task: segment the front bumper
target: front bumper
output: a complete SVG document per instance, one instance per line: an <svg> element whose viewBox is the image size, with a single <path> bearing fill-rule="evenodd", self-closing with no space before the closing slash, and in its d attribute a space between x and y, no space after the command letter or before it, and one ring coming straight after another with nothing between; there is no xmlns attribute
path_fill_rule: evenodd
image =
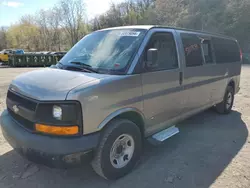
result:
<svg viewBox="0 0 250 188"><path fill-rule="evenodd" d="M6 109L2 114L0 121L2 132L5 138L12 147L19 153L24 156L28 159L37 163L46 165L52 167L63 168L69 166L76 165L81 163L92 158L92 150L97 147L100 133L93 134L79 137L59 137L42 135L36 134L29 132L19 125L10 115Z"/></svg>

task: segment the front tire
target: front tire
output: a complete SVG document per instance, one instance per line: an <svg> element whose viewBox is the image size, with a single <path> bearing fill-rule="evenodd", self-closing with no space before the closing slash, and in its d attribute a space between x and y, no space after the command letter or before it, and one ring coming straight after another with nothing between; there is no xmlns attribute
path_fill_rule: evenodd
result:
<svg viewBox="0 0 250 188"><path fill-rule="evenodd" d="M105 178L105 179L114 180L122 177L129 173L133 169L137 163L141 155L142 146L142 142L141 133L139 127L134 123L128 120L124 119L114 119L107 125L107 129L103 133L99 145L96 150L94 158L92 162L92 166L96 173Z"/></svg>
<svg viewBox="0 0 250 188"><path fill-rule="evenodd" d="M223 101L215 106L216 111L221 114L229 114L232 110L232 109L234 102L234 90L232 86L228 86L226 90L226 93L225 93Z"/></svg>

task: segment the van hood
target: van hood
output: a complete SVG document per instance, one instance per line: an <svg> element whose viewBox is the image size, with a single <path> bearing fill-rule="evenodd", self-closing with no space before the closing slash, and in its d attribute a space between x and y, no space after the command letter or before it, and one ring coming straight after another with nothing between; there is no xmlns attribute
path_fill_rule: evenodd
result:
<svg viewBox="0 0 250 188"><path fill-rule="evenodd" d="M93 81L99 80L105 77L110 76L108 75L99 74L93 73L89 73L72 71L57 69L46 68L41 70L34 71L22 74L14 79L10 85L9 89L13 91L33 99L46 101L57 100L65 100L69 91L80 85L86 84Z"/></svg>

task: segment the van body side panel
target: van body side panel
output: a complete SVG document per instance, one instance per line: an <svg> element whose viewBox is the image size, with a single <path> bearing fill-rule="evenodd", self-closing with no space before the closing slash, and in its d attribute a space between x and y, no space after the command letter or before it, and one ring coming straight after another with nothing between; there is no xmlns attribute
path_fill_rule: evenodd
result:
<svg viewBox="0 0 250 188"><path fill-rule="evenodd" d="M214 88L214 78L212 75L206 74L205 75L206 72L203 67L190 67L184 69L184 77L183 90L184 88L183 95L183 100L184 100L183 104L182 113L186 113L195 109L200 108L209 104L212 103L212 91Z"/></svg>
<svg viewBox="0 0 250 188"><path fill-rule="evenodd" d="M211 70L212 73L213 71L218 73L222 79L217 81L214 83L215 87L215 88L212 95L213 97L213 101L222 101L224 97L225 91L228 85L231 81L233 81L235 85L235 89L234 87L236 94L239 90L240 79L241 69L241 63L240 62L236 62L232 63L217 64L215 69Z"/></svg>
<svg viewBox="0 0 250 188"><path fill-rule="evenodd" d="M222 101L225 93L225 89L227 85L227 74L224 66L219 66L216 64L213 65L211 65L203 66L206 68L206 72L213 77L210 81L210 85L212 85L211 96L211 105L213 105L217 103Z"/></svg>
<svg viewBox="0 0 250 188"><path fill-rule="evenodd" d="M186 59L184 50L184 46L182 42L182 40L181 33L190 34L196 34L191 32L177 31L177 34L179 38L180 42L180 49L182 52L183 72L184 80L183 78L183 83L182 104L182 110L180 114L181 117L181 115L189 113L190 111L194 111L205 106L212 105L213 101L213 93L212 95L213 90L216 90L215 82L219 80L224 80L221 77L220 71L216 71L212 70L217 68L215 64L195 66L193 67L187 67L186 64Z"/></svg>
<svg viewBox="0 0 250 188"><path fill-rule="evenodd" d="M83 130L84 134L92 133L98 131L104 127L99 127L103 121L112 114L119 115L114 112L121 111L126 108L133 109L139 113L143 115L143 104L141 84L141 75L131 75L119 76L111 75L104 79L100 79L99 81L95 81L86 85L77 87L68 94L67 100L76 100L80 101L82 106L83 124Z"/></svg>
<svg viewBox="0 0 250 188"><path fill-rule="evenodd" d="M233 79L235 82L235 94L237 94L240 90L240 75L236 76L234 76Z"/></svg>
<svg viewBox="0 0 250 188"><path fill-rule="evenodd" d="M171 33L173 37L175 43L177 55L177 60L179 64L177 68L173 69L169 69L156 71L142 71L141 78L142 76L142 86L144 107L145 127L145 135L150 135L161 130L166 128L168 125L167 121L175 117L180 113L181 109L181 100L180 100L182 96L181 92L182 90L179 79L180 77L181 68L178 44L176 36L175 30L171 29L155 28L150 30L149 30L138 52L139 61L137 63L141 63L143 69L143 57L146 48L151 38L155 34L169 34ZM166 59L166 64L169 63L169 59Z"/></svg>
<svg viewBox="0 0 250 188"><path fill-rule="evenodd" d="M165 122L177 116L181 111L182 106L181 105L182 89L179 83L179 69L175 71L166 71L146 73L142 75L143 85L144 112L146 121L146 131L148 134L153 133L165 128L167 125Z"/></svg>
<svg viewBox="0 0 250 188"><path fill-rule="evenodd" d="M199 108L203 109L204 106L212 106L222 101L225 93L226 88L230 80L234 80L236 88L239 88L239 80L238 76L240 75L241 69L241 62L226 63L220 64L213 63L209 64L205 64L205 61L201 66L191 67L187 67L185 59L184 47L182 45L182 59L184 59L184 68L183 73L184 77L183 86L183 110L181 114L185 114L189 112ZM194 34L198 36L201 35L198 33L181 31L177 31L177 34L179 34L180 41L181 39L180 33ZM209 34L207 37L211 37Z"/></svg>

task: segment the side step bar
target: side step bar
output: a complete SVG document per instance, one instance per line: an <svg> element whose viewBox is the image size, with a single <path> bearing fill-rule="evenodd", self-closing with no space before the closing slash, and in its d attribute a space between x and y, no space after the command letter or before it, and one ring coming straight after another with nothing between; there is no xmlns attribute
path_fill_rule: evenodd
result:
<svg viewBox="0 0 250 188"><path fill-rule="evenodd" d="M162 142L175 135L179 133L179 129L177 127L173 126L171 127L166 129L153 135L151 138L152 139L158 142Z"/></svg>

